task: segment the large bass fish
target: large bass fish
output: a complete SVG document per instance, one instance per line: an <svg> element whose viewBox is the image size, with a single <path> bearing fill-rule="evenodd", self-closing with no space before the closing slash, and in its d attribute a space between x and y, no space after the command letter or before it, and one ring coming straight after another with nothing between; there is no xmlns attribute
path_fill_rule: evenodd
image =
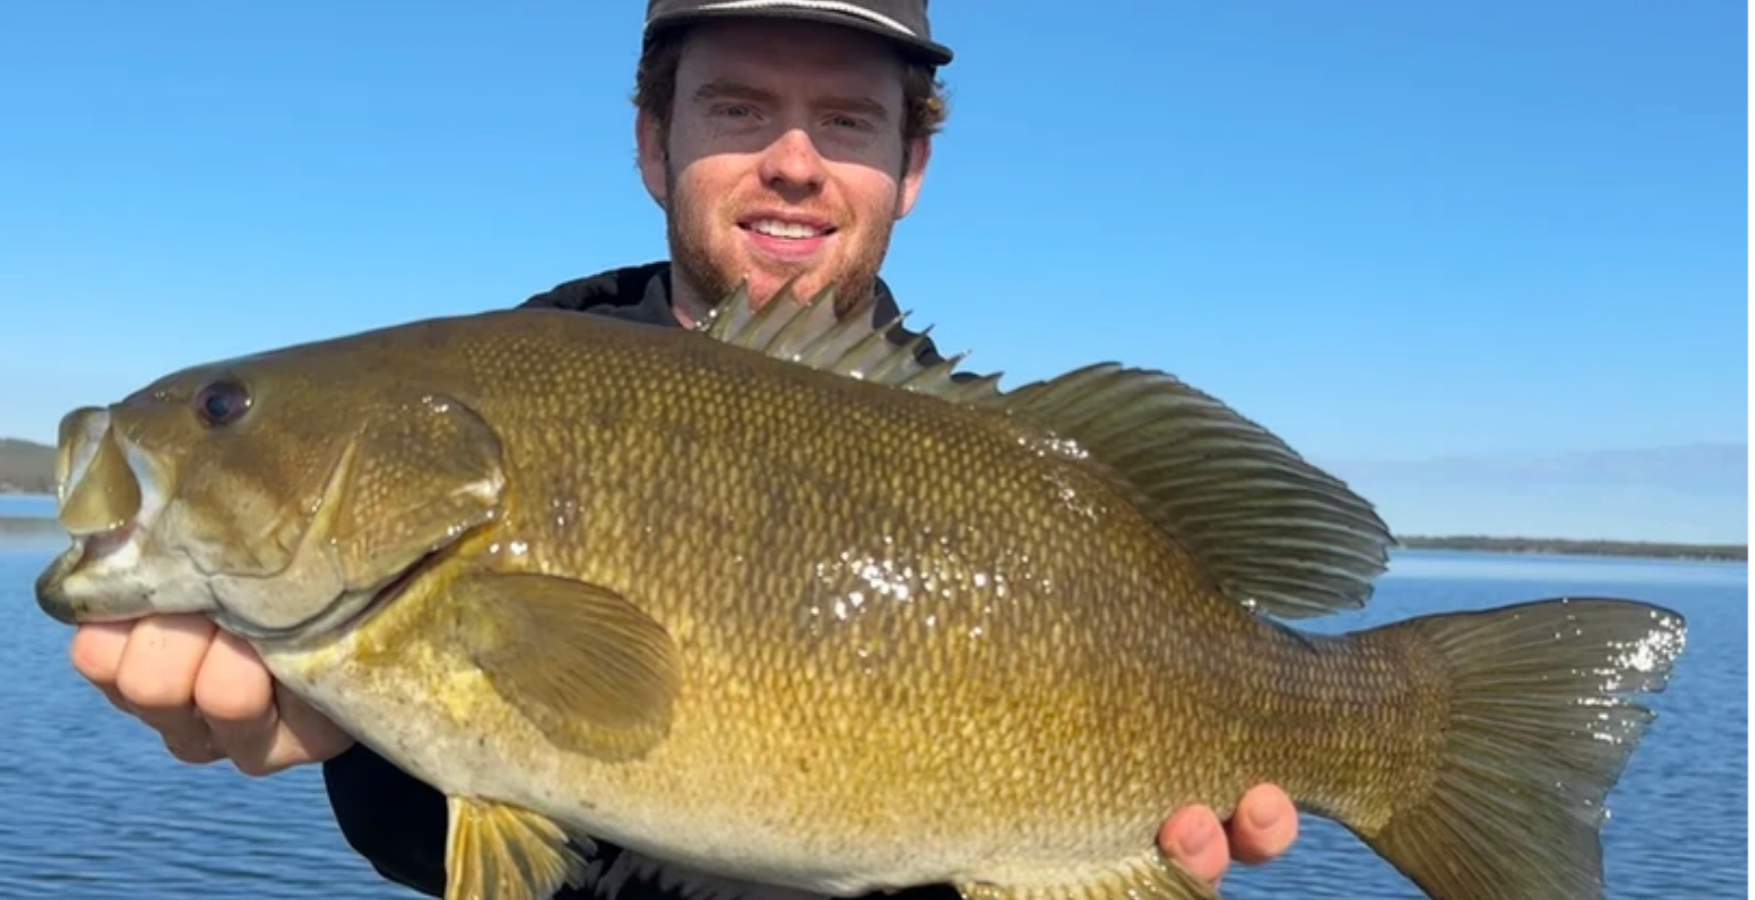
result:
<svg viewBox="0 0 1755 900"><path fill-rule="evenodd" d="M1334 637L1299 632L1284 621L1362 605L1392 541L1370 506L1226 406L1162 373L1102 364L1002 392L996 379L954 375L955 360L925 364L861 309L837 317L831 296L751 306L741 293L722 304L706 335L559 311L521 310L426 321L184 370L109 406L70 412L59 434L60 518L75 540L37 583L41 609L70 624L197 610L254 645L276 677L363 742L449 797L448 897L532 900L582 878L581 844L605 838L675 871L842 896L928 883L952 883L970 900L1189 900L1217 895L1156 850L1155 830L1179 806L1206 802L1223 814L1254 783L1281 784L1304 810L1339 821L1438 900L1600 898L1603 803L1652 717L1628 695L1662 688L1685 639L1680 615L1642 602L1573 598L1424 618Z"/></svg>

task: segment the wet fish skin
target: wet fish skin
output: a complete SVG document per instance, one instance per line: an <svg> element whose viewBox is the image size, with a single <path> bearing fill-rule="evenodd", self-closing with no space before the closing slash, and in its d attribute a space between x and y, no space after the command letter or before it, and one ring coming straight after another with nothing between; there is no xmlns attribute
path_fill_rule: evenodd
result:
<svg viewBox="0 0 1755 900"><path fill-rule="evenodd" d="M1650 716L1620 694L1660 688L1685 638L1679 615L1644 603L1578 599L1414 620L1344 637L1309 636L1264 615L1307 616L1363 603L1389 537L1368 506L1236 414L1158 374L1101 366L1009 392L920 367L853 327L825 321L823 297L795 316L726 317L710 337L531 309L419 323L181 372L104 411L85 411L65 430L64 455L138 469L136 499L114 484L73 508L88 523L132 522L104 539L134 554L58 560L39 583L39 603L63 621L207 606L221 625L250 637L278 677L383 755L452 797L451 894L541 898L580 873L563 837L592 835L715 877L767 881L838 895L948 880L973 900L1213 896L1154 850L1155 829L1172 810L1197 801L1219 809L1260 781L1283 785L1303 808L1344 822L1435 898L1600 896L1601 856L1593 818ZM246 391L249 412L219 428L198 412L215 389ZM759 354L740 347L757 334L779 338ZM1571 792L1527 799L1557 781Z"/></svg>

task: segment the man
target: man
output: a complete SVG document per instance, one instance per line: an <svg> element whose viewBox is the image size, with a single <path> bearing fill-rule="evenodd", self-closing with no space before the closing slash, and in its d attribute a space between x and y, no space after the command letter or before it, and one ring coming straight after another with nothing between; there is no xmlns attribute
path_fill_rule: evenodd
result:
<svg viewBox="0 0 1755 900"><path fill-rule="evenodd" d="M944 117L935 72L952 54L930 39L924 0L876 0L753 4L736 0L653 0L637 78L636 142L643 183L665 214L671 260L572 281L526 302L674 327L695 322L736 283L747 280L753 297L765 302L791 277L805 296L833 283L842 297L877 294L877 316L893 316L897 307L877 274L887 251L892 226L914 206L928 164L932 137ZM250 648L200 618L167 616L128 626L86 626L74 636L74 665L117 704L159 731L173 756L195 764L229 758L244 773L264 774L321 761L337 819L347 840L386 877L432 895L442 894L446 806L439 795L358 744L302 702L278 689ZM1228 834L1207 808L1184 809L1164 824L1159 843L1203 878L1217 881L1231 858L1254 863L1283 853L1296 835L1296 814L1282 791L1263 785L1242 798ZM659 896L654 884L632 882L622 896ZM607 864L618 850L599 845L597 859ZM912 893L950 895L942 886Z"/></svg>

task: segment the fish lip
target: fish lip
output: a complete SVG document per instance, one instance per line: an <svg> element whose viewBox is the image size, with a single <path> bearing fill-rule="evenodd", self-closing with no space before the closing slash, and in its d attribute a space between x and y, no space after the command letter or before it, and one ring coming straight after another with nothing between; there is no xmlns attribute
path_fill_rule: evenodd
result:
<svg viewBox="0 0 1755 900"><path fill-rule="evenodd" d="M143 608L108 613L94 610L79 600L76 579L91 572L106 560L137 544L138 529L131 525L94 535L75 537L72 544L54 557L37 578L33 586L39 610L59 623L70 626L133 621L153 613L153 609ZM90 544L98 539L113 541L115 545L94 554ZM68 590L71 582L75 590Z"/></svg>
<svg viewBox="0 0 1755 900"><path fill-rule="evenodd" d="M42 612L63 625L74 626L81 624L77 607L64 589L67 578L79 561L82 551L79 545L75 544L57 556L36 579L34 587L37 604Z"/></svg>

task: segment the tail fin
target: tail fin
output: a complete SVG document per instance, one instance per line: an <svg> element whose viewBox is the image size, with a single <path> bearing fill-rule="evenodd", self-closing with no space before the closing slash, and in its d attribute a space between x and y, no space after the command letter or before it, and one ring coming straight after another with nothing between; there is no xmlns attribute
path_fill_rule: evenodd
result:
<svg viewBox="0 0 1755 900"><path fill-rule="evenodd" d="M1600 826L1608 816L1603 804L1654 715L1625 694L1662 691L1686 640L1682 616L1654 606L1612 599L1568 599L1536 602L1486 611L1433 616L1385 626L1365 633L1367 640L1418 646L1437 657L1449 680L1448 719L1435 778L1426 792L1403 803L1382 828L1359 837L1435 900L1594 900L1603 896Z"/></svg>

